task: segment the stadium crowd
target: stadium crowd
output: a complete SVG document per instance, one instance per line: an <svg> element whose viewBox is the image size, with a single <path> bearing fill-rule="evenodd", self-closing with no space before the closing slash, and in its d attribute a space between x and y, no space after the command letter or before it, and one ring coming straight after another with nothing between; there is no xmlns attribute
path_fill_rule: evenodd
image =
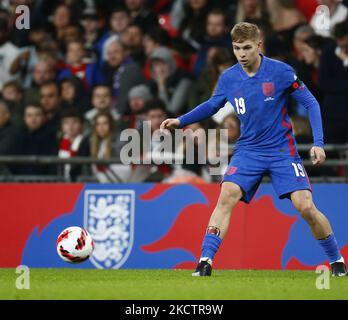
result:
<svg viewBox="0 0 348 320"><path fill-rule="evenodd" d="M348 144L348 1L330 0L147 0L2 0L0 10L0 155L56 155L62 158L89 156L101 159L108 159L118 155L123 145L120 140L120 133L127 128L140 129L144 120L151 120L151 131L155 131L166 117L182 115L210 97L221 72L235 63L229 32L235 23L245 21L256 23L261 29L263 41L262 51L265 55L291 64L321 104L326 144ZM212 182L205 165L161 165L157 166L112 164L108 166L92 165L89 172L100 182L160 181L171 182ZM222 117L189 126L192 129L225 128L229 130L228 138L231 145L239 136L239 124L232 108L228 108ZM307 115L302 107L291 101L290 112L297 143L312 143L312 137ZM2 165L2 172L20 175L48 175L56 173L57 167L28 165ZM15 7L23 4L30 8L30 29L17 29ZM309 169L310 175L348 176L343 167L323 168ZM82 167L70 164L60 168L67 181L77 181ZM329 7L329 20L321 20L326 11L315 12L319 4Z"/></svg>

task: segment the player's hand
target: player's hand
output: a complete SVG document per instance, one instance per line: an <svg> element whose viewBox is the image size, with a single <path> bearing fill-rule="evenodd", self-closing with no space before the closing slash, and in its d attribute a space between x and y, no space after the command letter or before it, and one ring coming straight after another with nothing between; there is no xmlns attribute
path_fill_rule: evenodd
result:
<svg viewBox="0 0 348 320"><path fill-rule="evenodd" d="M319 165L325 162L326 156L325 152L323 148L314 146L314 147L311 148L310 153L311 158L313 165Z"/></svg>
<svg viewBox="0 0 348 320"><path fill-rule="evenodd" d="M160 128L160 132L162 133L166 133L166 131L171 130L173 130L179 128L180 124L180 120L179 120L175 118L168 118L161 123Z"/></svg>

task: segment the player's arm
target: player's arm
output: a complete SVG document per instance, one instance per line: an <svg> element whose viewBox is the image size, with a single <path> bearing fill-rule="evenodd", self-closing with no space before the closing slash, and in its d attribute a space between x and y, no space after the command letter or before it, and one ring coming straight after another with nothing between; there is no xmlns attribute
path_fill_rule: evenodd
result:
<svg viewBox="0 0 348 320"><path fill-rule="evenodd" d="M310 123L312 129L314 145L311 149L310 154L314 165L323 163L326 158L325 152L323 148L324 146L323 131L321 114L320 109L320 105L316 99L301 80L296 77L293 72L293 76L294 81L289 88L290 93L293 98L307 110Z"/></svg>
<svg viewBox="0 0 348 320"><path fill-rule="evenodd" d="M167 119L163 121L160 128L162 131L166 129L172 130L170 129L182 128L190 124L194 123L199 122L210 117L214 114L221 108L224 106L227 100L225 93L224 86L224 81L221 75L218 84L214 93L209 100L204 102L189 112L177 118L173 118Z"/></svg>

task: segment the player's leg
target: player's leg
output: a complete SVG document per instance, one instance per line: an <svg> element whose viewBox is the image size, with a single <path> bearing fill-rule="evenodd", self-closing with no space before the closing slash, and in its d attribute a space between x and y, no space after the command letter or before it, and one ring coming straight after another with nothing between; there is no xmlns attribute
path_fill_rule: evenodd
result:
<svg viewBox="0 0 348 320"><path fill-rule="evenodd" d="M299 190L291 193L290 197L293 204L297 210L310 227L314 237L318 240L319 244L323 249L329 259L332 269L332 274L335 276L343 276L348 274L345 264L335 237L332 230L330 223L323 213L318 210L313 202L311 192L308 190Z"/></svg>
<svg viewBox="0 0 348 320"><path fill-rule="evenodd" d="M291 193L290 197L293 204L296 209L301 215L306 222L307 222L310 227L313 234L316 239L323 239L328 237L332 233L332 229L330 224L327 218L318 210L313 202L311 192L308 190L299 190Z"/></svg>
<svg viewBox="0 0 348 320"><path fill-rule="evenodd" d="M230 220L232 210L236 205L242 197L243 195L241 188L236 184L232 182L226 181L222 183L221 190L217 204L212 214L208 224L208 234L209 232L209 228L214 228L219 230L219 235L222 240L227 232ZM213 230L210 231L213 232Z"/></svg>
<svg viewBox="0 0 348 320"><path fill-rule="evenodd" d="M210 276L212 269L212 262L216 253L220 246L223 239L227 232L229 226L232 210L236 205L243 195L241 188L236 184L232 182L223 182L222 185L218 201L209 221L207 230L202 245L202 252L200 260L195 271L192 275L195 276Z"/></svg>
<svg viewBox="0 0 348 320"><path fill-rule="evenodd" d="M267 163L257 155L240 152L233 156L230 164L223 178L220 195L215 208L211 216L205 236L203 241L201 257L197 266L196 271L191 275L196 276L203 276L210 275L212 269L211 265L215 255L219 248L223 239L227 232L230 220L232 210L240 200L249 203L253 197L258 187L266 168Z"/></svg>
<svg viewBox="0 0 348 320"><path fill-rule="evenodd" d="M333 275L345 275L345 268L343 257L341 261L341 255L338 246L328 219L317 209L312 200L311 187L308 176L300 158L298 155L294 157L277 158L272 160L270 166L270 172L274 189L280 198L290 198L294 205L301 215L309 225L315 238L318 240L320 246L323 248L329 259L332 267ZM340 272L342 269L344 272Z"/></svg>

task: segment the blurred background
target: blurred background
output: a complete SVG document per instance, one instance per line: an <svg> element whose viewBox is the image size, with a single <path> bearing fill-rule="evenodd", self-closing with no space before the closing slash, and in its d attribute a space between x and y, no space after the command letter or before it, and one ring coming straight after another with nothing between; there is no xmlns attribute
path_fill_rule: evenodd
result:
<svg viewBox="0 0 348 320"><path fill-rule="evenodd" d="M176 117L190 110L210 97L220 74L235 63L229 33L235 23L246 21L256 23L262 32L264 54L292 65L321 105L328 161L318 169L311 166L308 153L313 138L306 111L302 106L290 100L289 110L297 143L312 182L348 182L348 1L330 0L266 0L126 0L122 1L90 0L1 0L0 11L0 182L107 182L126 183L131 182L206 183L219 181L221 177L209 175L209 164L157 165L125 165L119 162L120 149L126 144L119 139L122 130L130 128L142 131L143 120L150 120L152 133L159 128L160 123L167 117ZM217 128L228 128L229 156L233 156L233 146L239 135L239 122L231 106L227 106L220 116L189 126L193 131ZM30 10L30 29L18 29L15 24L20 15L15 10L18 5L27 5ZM317 10L319 5L325 5L328 10ZM185 143L178 152L184 152Z"/></svg>

